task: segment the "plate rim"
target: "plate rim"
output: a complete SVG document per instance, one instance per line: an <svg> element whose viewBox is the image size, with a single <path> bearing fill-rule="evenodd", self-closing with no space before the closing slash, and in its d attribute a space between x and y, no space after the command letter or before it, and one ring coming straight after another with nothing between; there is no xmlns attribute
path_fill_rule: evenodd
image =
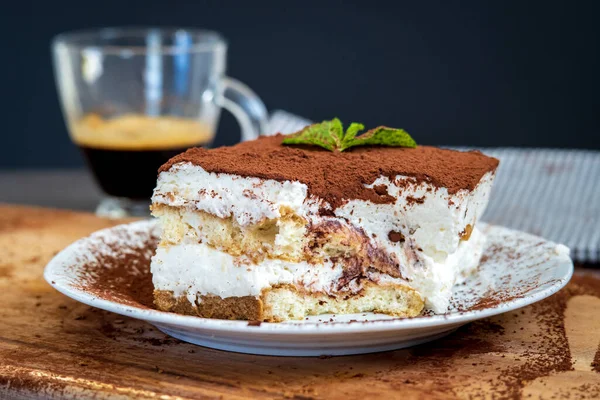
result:
<svg viewBox="0 0 600 400"><path fill-rule="evenodd" d="M153 324L162 324L183 327L191 329L210 330L231 333L285 335L289 334L298 335L363 333L408 330L460 325L516 310L540 301L556 293L569 282L574 272L573 260L568 256L561 262L561 266L567 269L565 275L533 294L511 299L495 306L476 310L456 312L446 314L408 318L396 318L365 321L344 321L324 322L312 321L273 323L263 322L259 325L249 325L247 320L223 320L184 315L163 311L132 306L100 298L84 290L59 281L67 278L54 275L65 259L75 252L92 237L103 234L114 229L151 228L156 225L156 220L142 220L101 229L70 244L54 256L45 267L43 276L47 283L59 292L81 303L121 315L143 320ZM492 224L486 224L488 228L501 228L538 238L549 243L553 242L528 233Z"/></svg>

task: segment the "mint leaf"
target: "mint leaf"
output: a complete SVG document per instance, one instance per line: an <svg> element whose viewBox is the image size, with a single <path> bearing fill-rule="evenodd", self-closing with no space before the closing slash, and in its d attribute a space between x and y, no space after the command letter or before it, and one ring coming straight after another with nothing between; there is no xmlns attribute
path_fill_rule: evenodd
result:
<svg viewBox="0 0 600 400"><path fill-rule="evenodd" d="M341 145L343 141L344 137L344 132L342 122L337 118L332 119L334 120L328 121L323 121L327 123L328 123L327 129L328 128L330 133L334 139L336 143L336 146L338 149Z"/></svg>
<svg viewBox="0 0 600 400"><path fill-rule="evenodd" d="M376 145L415 148L417 145L413 138L405 131L401 129L390 128L383 126L379 126L379 127L372 129L357 137L354 136L345 138L342 147L339 149L342 151L354 146Z"/></svg>
<svg viewBox="0 0 600 400"><path fill-rule="evenodd" d="M370 130L359 136L358 133L364 129L364 125L359 123L351 123L345 133L341 122L337 117L332 120L326 121L308 126L296 133L286 136L283 140L283 144L293 144L314 145L319 146L331 151L337 150L341 152L351 147L369 145L392 146L407 147L412 148L416 147L416 143L408 133L401 129L397 129L381 126Z"/></svg>
<svg viewBox="0 0 600 400"><path fill-rule="evenodd" d="M342 123L337 117L332 120L310 125L299 131L284 138L283 143L286 144L299 144L316 145L324 148L328 150L333 151L341 146L344 138L344 133Z"/></svg>
<svg viewBox="0 0 600 400"><path fill-rule="evenodd" d="M352 122L346 131L346 133L343 139L342 143L348 142L355 138L358 133L359 132L365 129L364 125L360 123L358 123ZM344 148L344 144L342 144L342 148L341 150L342 152Z"/></svg>

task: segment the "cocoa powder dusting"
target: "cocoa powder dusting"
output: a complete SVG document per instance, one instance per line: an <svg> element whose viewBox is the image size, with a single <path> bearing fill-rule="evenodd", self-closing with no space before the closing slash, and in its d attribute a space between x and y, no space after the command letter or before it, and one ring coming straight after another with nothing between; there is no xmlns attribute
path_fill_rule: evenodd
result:
<svg viewBox="0 0 600 400"><path fill-rule="evenodd" d="M405 238L403 234L399 232L395 231L390 231L388 234L388 238L390 241L395 243L400 242L404 242L405 240Z"/></svg>
<svg viewBox="0 0 600 400"><path fill-rule="evenodd" d="M407 196L406 199L408 205L410 206L416 204L423 204L425 199L423 198L425 197L416 198L412 196Z"/></svg>
<svg viewBox="0 0 600 400"><path fill-rule="evenodd" d="M594 359L592 363L592 367L593 371L598 372L600 373L600 345L599 345L595 355Z"/></svg>
<svg viewBox="0 0 600 400"><path fill-rule="evenodd" d="M598 372L600 372L600 344L598 347L598 350L596 350L596 355L594 356L594 360L592 363L592 370Z"/></svg>
<svg viewBox="0 0 600 400"><path fill-rule="evenodd" d="M377 185L373 186L374 191L379 195L384 195L388 194L387 190L388 190L387 186L385 185Z"/></svg>
<svg viewBox="0 0 600 400"><path fill-rule="evenodd" d="M498 379L490 383L497 393L506 398L520 398L524 385L538 378L548 376L554 373L572 370L571 354L565 330L564 317L567 298L563 291L539 303L532 305L532 316L538 326L542 328L540 333L536 335L537 348L534 352L526 349L522 352L522 356L525 361L517 366L512 366L501 370Z"/></svg>
<svg viewBox="0 0 600 400"><path fill-rule="evenodd" d="M105 255L100 253L96 255L96 260L88 262L82 269L84 274L81 287L101 298L131 306L147 308L154 308L152 276L150 270L150 259L157 245L156 238L151 238L145 245L146 249L139 249L135 251L121 252L116 245L114 251L118 256Z"/></svg>
<svg viewBox="0 0 600 400"><path fill-rule="evenodd" d="M419 146L415 149L392 147L358 147L342 152L332 152L315 147L305 146L287 146L282 144L283 135L278 134L243 143L233 146L208 150L203 148L193 148L171 159L159 169L159 173L166 171L174 164L188 162L200 166L209 172L224 173L284 181L298 181L307 185L310 193L325 200L335 209L349 199L357 199L368 200L378 204L391 202L395 200L379 187L369 189L364 186L372 183L382 175L392 179L399 175L412 177L417 183L426 182L438 187L446 187L449 193L455 193L462 189L473 190L485 173L496 170L498 160L484 155L478 151L462 152L426 146Z"/></svg>
<svg viewBox="0 0 600 400"><path fill-rule="evenodd" d="M581 295L590 295L600 298L600 279L596 278L597 274L585 274L575 274L572 278L570 283L565 290L572 296ZM591 365L593 371L600 373L600 342Z"/></svg>

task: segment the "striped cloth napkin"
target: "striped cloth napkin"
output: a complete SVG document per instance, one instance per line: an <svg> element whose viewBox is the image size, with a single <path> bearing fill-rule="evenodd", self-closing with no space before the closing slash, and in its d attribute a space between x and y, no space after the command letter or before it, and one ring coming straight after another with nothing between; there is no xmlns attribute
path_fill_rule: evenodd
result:
<svg viewBox="0 0 600 400"><path fill-rule="evenodd" d="M531 233L568 246L571 250L571 257L576 261L594 263L600 262L600 152L578 150L532 149L506 148L484 148L480 150L486 154L501 159L490 202L483 219L491 223ZM272 113L268 126L268 133L292 133L311 123L311 121L280 110Z"/></svg>

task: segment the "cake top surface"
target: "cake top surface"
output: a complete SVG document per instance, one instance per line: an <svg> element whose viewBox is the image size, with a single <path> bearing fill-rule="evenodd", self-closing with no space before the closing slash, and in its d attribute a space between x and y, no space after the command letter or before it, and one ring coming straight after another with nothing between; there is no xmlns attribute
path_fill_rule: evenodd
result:
<svg viewBox="0 0 600 400"><path fill-rule="evenodd" d="M248 177L255 177L280 181L298 181L307 185L310 193L326 200L335 208L346 199L361 199L381 203L393 202L392 198L380 190L368 189L363 185L372 184L379 176L386 176L393 180L397 175L411 176L418 182L426 182L438 187L446 187L449 193L455 193L461 190L473 190L486 172L494 171L500 162L477 151L462 152L427 146L419 146L412 148L372 146L352 148L343 152L333 152L313 146L290 146L281 144L285 135L278 134L273 136L265 136L253 141L244 142L233 146L213 149L193 148L172 158L159 169L159 173L169 170L175 164L188 162L201 167L208 172L233 174Z"/></svg>

